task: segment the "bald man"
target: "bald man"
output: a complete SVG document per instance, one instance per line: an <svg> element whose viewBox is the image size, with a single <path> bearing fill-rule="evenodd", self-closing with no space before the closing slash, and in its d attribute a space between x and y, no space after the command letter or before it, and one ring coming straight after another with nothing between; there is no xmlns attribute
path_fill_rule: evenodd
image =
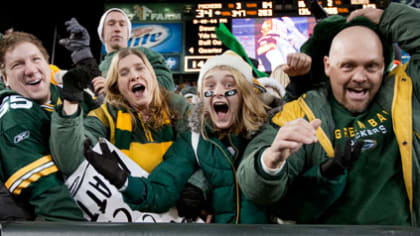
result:
<svg viewBox="0 0 420 236"><path fill-rule="evenodd" d="M327 177L347 176L341 190L331 189L325 195L341 193L337 199L330 198L302 200L301 205L306 204L310 201L318 201L326 207L312 217L309 223L340 224L399 225L420 226L420 120L419 114L420 84L420 31L417 24L420 17L420 11L402 4L391 3L385 10L375 9L363 9L353 12L347 20L337 16L319 22L313 34L303 47L312 58L311 77L316 76L315 71L321 71L327 82L321 87L307 92L294 101L287 103L281 111L272 120L278 130L267 132L256 138L248 145L245 158L238 171L238 181L246 196L252 200L265 205L280 204L277 213L286 219L288 215L282 214L290 206L281 206L282 202L289 197L293 189L306 188L299 179L307 170L314 169L313 176L319 183ZM388 74L387 69L392 59L392 43L386 43L387 36L412 55L412 59L406 65L400 66ZM324 63L322 68L314 67L317 61ZM319 186L314 186L313 192L319 194ZM299 213L303 215L313 212L303 210Z"/></svg>

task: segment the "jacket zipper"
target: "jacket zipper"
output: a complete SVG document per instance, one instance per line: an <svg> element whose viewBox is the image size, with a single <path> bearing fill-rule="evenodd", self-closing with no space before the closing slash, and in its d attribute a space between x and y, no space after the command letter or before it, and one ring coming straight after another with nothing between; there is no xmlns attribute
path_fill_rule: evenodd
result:
<svg viewBox="0 0 420 236"><path fill-rule="evenodd" d="M142 127L144 131L144 135L145 135L147 141L149 142L153 142L153 140L150 130L145 126L141 116L139 112L138 115L138 117L141 123Z"/></svg>
<svg viewBox="0 0 420 236"><path fill-rule="evenodd" d="M221 150L223 154L230 164L234 174L235 187L236 193L236 200L237 198L236 204L237 214L235 222L235 224L239 224L240 208L240 203L239 188L238 183L236 177L236 170L231 160L225 152L223 148L215 142L210 139L208 140L215 145L215 146ZM233 148L237 151L237 149L233 144L230 135L228 135L230 144L231 144ZM238 154L238 153L239 152L235 153Z"/></svg>

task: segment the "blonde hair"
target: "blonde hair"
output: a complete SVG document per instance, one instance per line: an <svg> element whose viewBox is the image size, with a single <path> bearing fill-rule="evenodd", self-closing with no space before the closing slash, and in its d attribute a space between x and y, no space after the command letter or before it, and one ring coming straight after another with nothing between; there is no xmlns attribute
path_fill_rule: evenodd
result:
<svg viewBox="0 0 420 236"><path fill-rule="evenodd" d="M118 108L123 108L129 112L134 123L135 122L138 111L128 103L123 94L121 94L118 87L119 71L119 64L122 59L130 55L135 55L142 59L147 69L151 72L153 80L149 85L152 92L152 99L149 105L149 115L150 119L145 124L154 129L155 129L163 125L168 118L172 120L172 113L169 109L167 101L167 91L159 86L154 70L146 56L138 50L129 48L125 48L120 50L113 58L108 72L105 86L106 92L105 101ZM162 115L165 111L168 116L166 117Z"/></svg>
<svg viewBox="0 0 420 236"><path fill-rule="evenodd" d="M247 137L252 133L256 132L264 125L267 120L267 114L265 110L265 106L259 95L255 91L253 86L244 76L244 75L235 69L227 65L218 65L209 70L207 73L214 70L227 70L231 72L235 81L242 98L242 105L240 109L239 114L236 119L232 126L226 131L221 133L219 136L222 137L230 133ZM205 122L209 116L209 112L203 109L201 113L201 133L204 138L207 139L207 135L205 133ZM203 94L203 91L200 91L200 94ZM203 90L203 86L201 86L201 90ZM221 130L216 130L216 132Z"/></svg>
<svg viewBox="0 0 420 236"><path fill-rule="evenodd" d="M286 88L289 83L290 83L290 79L288 75L283 71L283 68L287 65L285 64L280 64L282 65L278 65L272 72L270 76L272 78L273 78L279 82L283 87L284 88Z"/></svg>

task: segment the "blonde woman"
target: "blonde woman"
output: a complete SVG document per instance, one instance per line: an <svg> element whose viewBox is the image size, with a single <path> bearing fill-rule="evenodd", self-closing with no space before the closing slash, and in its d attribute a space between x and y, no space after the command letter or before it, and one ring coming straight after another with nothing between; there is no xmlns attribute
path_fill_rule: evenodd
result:
<svg viewBox="0 0 420 236"><path fill-rule="evenodd" d="M129 49L122 49L113 59L108 75L106 85L106 102L99 108L90 112L86 118L82 118L78 103L64 100L62 108L54 112L51 130L52 139L50 143L56 163L66 176L71 175L84 159L83 152L83 143L87 136L94 143L101 137L105 137L147 172L151 172L162 160L163 156L174 140L178 132L185 131L188 127L187 115L190 107L183 97L159 87L154 71L144 54L137 50Z"/></svg>
<svg viewBox="0 0 420 236"><path fill-rule="evenodd" d="M253 79L251 69L248 64L232 52L209 59L201 70L198 81L198 91L201 102L194 107L191 119L192 132L185 132L177 139L165 155L165 161L153 170L148 178L139 178L131 176L115 164L110 164L113 168L109 168L103 164L105 159L107 163L116 163L116 157L109 152L103 150L104 154L100 155L87 148L85 155L89 162L112 183L119 186L126 202L134 209L142 211L163 212L174 206L189 178L196 169L201 168L212 188L211 205L214 215L213 222L220 223L267 223L267 217L265 209L256 206L244 197L236 179L236 169L241 161L242 153L248 143L265 125L267 116L264 109L264 105L253 88Z"/></svg>

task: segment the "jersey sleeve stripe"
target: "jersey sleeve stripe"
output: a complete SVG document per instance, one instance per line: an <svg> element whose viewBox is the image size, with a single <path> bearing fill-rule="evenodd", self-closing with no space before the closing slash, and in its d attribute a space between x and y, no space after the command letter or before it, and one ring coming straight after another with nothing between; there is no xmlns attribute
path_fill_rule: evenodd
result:
<svg viewBox="0 0 420 236"><path fill-rule="evenodd" d="M13 194L18 195L20 194L22 190L29 186L31 183L35 182L40 178L44 176L48 176L50 174L57 172L58 170L57 166L53 165L51 167L43 169L43 170L30 176L27 180L22 181L15 189L11 190L10 190Z"/></svg>
<svg viewBox="0 0 420 236"><path fill-rule="evenodd" d="M42 104L41 107L45 110L51 112L54 110L54 105L48 104Z"/></svg>
<svg viewBox="0 0 420 236"><path fill-rule="evenodd" d="M47 155L31 163L20 169L16 172L6 181L5 185L7 189L11 192L15 194L20 194L21 190L27 187L31 183L35 182L42 176L46 176L50 174L59 171L52 160L51 155Z"/></svg>

